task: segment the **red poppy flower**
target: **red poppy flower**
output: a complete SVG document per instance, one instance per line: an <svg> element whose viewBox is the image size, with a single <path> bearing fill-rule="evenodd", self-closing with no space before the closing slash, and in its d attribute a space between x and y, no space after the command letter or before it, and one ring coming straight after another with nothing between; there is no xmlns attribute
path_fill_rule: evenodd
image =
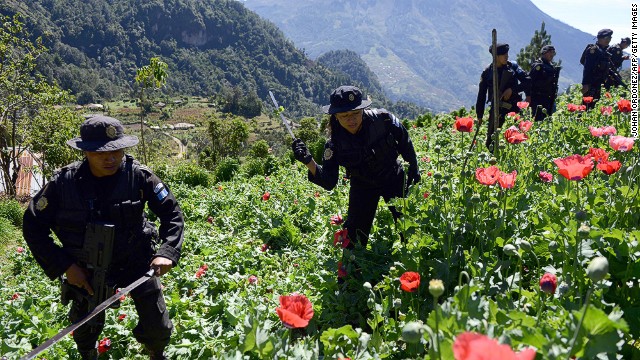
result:
<svg viewBox="0 0 640 360"><path fill-rule="evenodd" d="M316 198L319 198L320 194L317 190L314 194L315 199Z"/></svg>
<svg viewBox="0 0 640 360"><path fill-rule="evenodd" d="M262 196L262 200L265 201L269 200L270 198L270 194L269 192L265 192Z"/></svg>
<svg viewBox="0 0 640 360"><path fill-rule="evenodd" d="M341 215L339 214L337 215L332 215L330 218L330 224L333 225L339 225L343 223L343 219Z"/></svg>
<svg viewBox="0 0 640 360"><path fill-rule="evenodd" d="M574 104L570 103L566 105L569 112L573 112L581 110L581 106Z"/></svg>
<svg viewBox="0 0 640 360"><path fill-rule="evenodd" d="M24 248L20 246L19 245L16 249L16 250L18 253L22 253L24 252Z"/></svg>
<svg viewBox="0 0 640 360"><path fill-rule="evenodd" d="M593 97L589 96L587 97L583 97L583 102L586 104L592 103L593 101Z"/></svg>
<svg viewBox="0 0 640 360"><path fill-rule="evenodd" d="M578 110L581 111L586 111L586 105L579 105Z"/></svg>
<svg viewBox="0 0 640 360"><path fill-rule="evenodd" d="M512 189L515 184L516 177L517 175L517 171L515 170L510 173L499 172L499 176L498 181L501 187L505 189L510 189L511 187Z"/></svg>
<svg viewBox="0 0 640 360"><path fill-rule="evenodd" d="M261 248L261 252L265 252L267 251L269 246L268 247L268 243L267 245L266 243L262 245Z"/></svg>
<svg viewBox="0 0 640 360"><path fill-rule="evenodd" d="M525 109L529 107L529 102L523 101L519 102L517 102L517 105L519 109Z"/></svg>
<svg viewBox="0 0 640 360"><path fill-rule="evenodd" d="M350 240L348 236L348 230L346 229L343 229L336 231L334 235L334 240L333 244L335 248L336 247L340 244L341 244L342 248L346 248L350 243Z"/></svg>
<svg viewBox="0 0 640 360"><path fill-rule="evenodd" d="M455 360L507 360L533 360L536 355L535 349L527 349L517 353L512 350L509 345L501 344L494 340L484 335L470 332L466 332L456 336L453 346L454 356Z"/></svg>
<svg viewBox="0 0 640 360"><path fill-rule="evenodd" d="M608 116L610 116L611 115L613 111L613 107L611 106L603 106L600 108L601 114L601 115Z"/></svg>
<svg viewBox="0 0 640 360"><path fill-rule="evenodd" d="M312 304L306 296L298 294L294 294L289 296L280 296L279 301L281 306L275 309L284 326L291 329L294 328L305 328L314 315Z"/></svg>
<svg viewBox="0 0 640 360"><path fill-rule="evenodd" d="M540 287L541 291L542 291L548 294L554 294L557 286L557 277L553 274L549 273L545 273L541 278L539 282Z"/></svg>
<svg viewBox="0 0 640 360"><path fill-rule="evenodd" d="M203 276L207 270L208 269L208 265L204 264L198 269L195 275L196 278L199 278Z"/></svg>
<svg viewBox="0 0 640 360"><path fill-rule="evenodd" d="M600 137L603 136L603 132L602 128L600 128L589 126L589 130L592 136L596 137Z"/></svg>
<svg viewBox="0 0 640 360"><path fill-rule="evenodd" d="M430 170L428 173L427 171L427 176L431 177L432 176L432 172Z"/></svg>
<svg viewBox="0 0 640 360"><path fill-rule="evenodd" d="M250 284L254 285L257 284L258 280L257 276L253 275L251 275L247 280Z"/></svg>
<svg viewBox="0 0 640 360"><path fill-rule="evenodd" d="M595 161L599 163L600 162L607 161L609 156L609 152L608 154L604 149L598 148L590 148L588 156L591 156Z"/></svg>
<svg viewBox="0 0 640 360"><path fill-rule="evenodd" d="M606 98L610 98L613 96L608 92L606 92L605 95Z"/></svg>
<svg viewBox="0 0 640 360"><path fill-rule="evenodd" d="M587 176L592 170L594 165L592 160L591 155L583 156L577 154L564 158L555 159L554 162L558 167L558 173L563 176L569 180L580 180Z"/></svg>
<svg viewBox="0 0 640 360"><path fill-rule="evenodd" d="M495 184L498 180L500 170L494 165L487 168L476 168L476 178L481 184L486 185L491 185Z"/></svg>
<svg viewBox="0 0 640 360"><path fill-rule="evenodd" d="M631 150L634 144L634 138L630 137L616 136L611 136L609 139L609 143L612 148L617 151L620 151L625 152Z"/></svg>
<svg viewBox="0 0 640 360"><path fill-rule="evenodd" d="M345 267L343 265L341 261L339 261L337 265L338 265L338 278L343 278L347 276L347 272Z"/></svg>
<svg viewBox="0 0 640 360"><path fill-rule="evenodd" d="M97 350L99 354L102 354L110 350L111 346L111 341L110 339L105 337L104 339L100 340L98 346Z"/></svg>
<svg viewBox="0 0 640 360"><path fill-rule="evenodd" d="M207 220L206 221L211 224L213 223L214 218L212 216L208 216Z"/></svg>
<svg viewBox="0 0 640 360"><path fill-rule="evenodd" d="M402 274L400 278L401 288L403 291L410 292L415 292L419 288L420 282L420 277L419 273L409 271Z"/></svg>
<svg viewBox="0 0 640 360"><path fill-rule="evenodd" d="M441 129L443 125L441 124L443 123L438 123L437 125L438 129Z"/></svg>
<svg viewBox="0 0 640 360"><path fill-rule="evenodd" d="M508 114L507 112L506 118L512 121L517 121L521 118L520 117L516 112L509 112Z"/></svg>
<svg viewBox="0 0 640 360"><path fill-rule="evenodd" d="M533 122L529 121L522 121L519 123L519 127L522 132L526 132L529 131L533 124Z"/></svg>
<svg viewBox="0 0 640 360"><path fill-rule="evenodd" d="M14 293L11 297L12 302L13 300L17 300L20 296L20 294L16 292L17 293Z"/></svg>
<svg viewBox="0 0 640 360"><path fill-rule="evenodd" d="M540 171L539 173L539 177L541 181L547 183L552 181L553 180L553 176L551 173L543 171Z"/></svg>
<svg viewBox="0 0 640 360"><path fill-rule="evenodd" d="M613 161L604 161L597 164L597 169L601 170L602 171L607 175L611 175L615 173L621 168L621 164L620 161L615 160Z"/></svg>
<svg viewBox="0 0 640 360"><path fill-rule="evenodd" d="M126 314L122 313L124 314L120 314L117 319L118 323L119 322L123 321L126 317Z"/></svg>
<svg viewBox="0 0 640 360"><path fill-rule="evenodd" d="M526 134L522 133L514 126L513 126L505 130L504 136L508 143L517 144L522 142L528 139L528 137Z"/></svg>
<svg viewBox="0 0 640 360"><path fill-rule="evenodd" d="M430 196L430 193L428 192L424 192L423 194L423 198L426 199Z"/></svg>
<svg viewBox="0 0 640 360"><path fill-rule="evenodd" d="M460 132L470 132L472 131L473 123L473 119L470 117L465 117L461 118L456 116L456 120L454 125L456 130Z"/></svg>
<svg viewBox="0 0 640 360"><path fill-rule="evenodd" d="M620 99L617 103L619 111L623 113L628 113L632 111L631 102L628 100L624 99Z"/></svg>
<svg viewBox="0 0 640 360"><path fill-rule="evenodd" d="M601 128L603 135L615 135L617 132L616 128L613 126L605 126Z"/></svg>
<svg viewBox="0 0 640 360"><path fill-rule="evenodd" d="M222 185L221 185L220 186L219 185L217 189L219 190L217 191L222 191L224 189Z"/></svg>

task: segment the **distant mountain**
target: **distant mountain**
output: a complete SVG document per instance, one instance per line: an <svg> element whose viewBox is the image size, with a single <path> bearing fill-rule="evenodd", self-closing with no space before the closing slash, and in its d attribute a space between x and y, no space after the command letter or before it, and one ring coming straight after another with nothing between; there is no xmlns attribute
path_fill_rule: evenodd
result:
<svg viewBox="0 0 640 360"><path fill-rule="evenodd" d="M578 60L586 44L594 41L594 36L583 32L552 18L540 10L530 0L372 0L350 1L326 0L244 0L245 6L273 22L300 48L312 58L316 58L329 51L348 49L360 55L377 76L386 94L393 100L406 100L437 110L450 110L474 104L480 72L492 61L488 49L491 42L491 30L496 27L499 42L507 42L511 45L510 60L515 61L517 53L529 43L535 31L545 22L546 30L557 50L556 60L561 59L563 67L560 84L561 88L581 81L582 68Z"/></svg>
<svg viewBox="0 0 640 360"><path fill-rule="evenodd" d="M228 99L245 103L237 107L254 109L269 98L268 91L272 90L289 115L318 115L321 105L328 103L329 94L336 87L345 83L374 84L378 81L363 61L349 61L349 66L335 70L310 59L299 49L271 22L262 18L235 0L2 0L0 4L0 14L11 16L19 12L23 21L34 35L43 37L49 53L40 60L40 69L48 78L76 95L81 104L123 97L135 97L137 92L134 79L138 68L149 64L151 57L159 57L169 65L166 93L176 95L196 95ZM371 91L365 86L366 92L375 94L376 105L392 107L377 83ZM335 65L341 56L334 56L329 62ZM400 115L413 116L419 115L406 113Z"/></svg>

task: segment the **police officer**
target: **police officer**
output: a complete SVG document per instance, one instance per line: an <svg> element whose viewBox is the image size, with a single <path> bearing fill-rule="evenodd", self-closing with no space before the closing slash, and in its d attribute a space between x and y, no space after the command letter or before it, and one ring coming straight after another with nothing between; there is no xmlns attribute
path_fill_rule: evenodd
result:
<svg viewBox="0 0 640 360"><path fill-rule="evenodd" d="M629 59L629 55L624 53L623 51L630 46L631 41L629 37L624 37L626 38L622 38L620 43L612 46L608 47L607 51L609 54L611 59L612 67L615 71L619 70L622 66L623 61Z"/></svg>
<svg viewBox="0 0 640 360"><path fill-rule="evenodd" d="M544 45L541 50L539 58L533 62L529 75L531 79L532 88L531 93L531 102L530 106L534 114L535 121L541 121L548 115L553 113L555 108L554 104L557 93L558 82L560 67L555 67L552 62L556 52L554 46L550 45Z"/></svg>
<svg viewBox="0 0 640 360"><path fill-rule="evenodd" d="M589 44L584 50L580 61L583 66L582 91L584 97L593 97L593 102L587 102L583 101L583 103L589 109L594 107L596 101L600 98L601 92L601 87L606 81L608 77L610 65L610 57L607 51L613 31L609 29L601 29L597 35L597 42L593 44Z"/></svg>
<svg viewBox="0 0 640 360"><path fill-rule="evenodd" d="M80 128L80 137L67 141L68 145L84 152L84 159L66 166L56 172L48 183L35 195L24 214L23 235L36 260L49 278L53 280L65 275L68 283L91 295L90 273L84 264L71 255L82 249L87 225L94 222L103 222L115 225L114 245L111 264L107 276L116 287L125 287L142 276L152 267L156 274L130 293L140 318L133 332L135 338L146 347L151 359L165 359L163 351L169 341L173 327L164 301L159 277L178 263L183 239L183 216L177 201L164 183L146 167L124 153L124 149L138 144L138 137L125 135L122 124L116 119L104 116L96 116L85 121ZM96 343L104 325L104 312L93 326L86 324L75 330L73 337L82 359L97 359ZM78 296L73 300L69 314L71 323L80 319L89 311L86 297ZM144 212L145 204L160 219L159 238L162 244L154 251L154 243L158 236L155 226L147 220ZM52 231L60 241L61 247L53 241Z"/></svg>
<svg viewBox="0 0 640 360"><path fill-rule="evenodd" d="M521 92L525 92L526 101L530 103L531 80L526 72L515 63L508 61L508 57L509 45L505 43L500 43L496 45L496 51L499 95L500 102L499 107L499 126L502 127L504 123L506 114L512 112L518 113L519 109L516 103L522 101ZM493 64L490 64L481 74L476 104L476 111L477 119L481 122L483 117L485 108L485 103L489 102L493 103ZM492 108L489 116L487 138L485 143L488 149L492 152L492 135L495 131L494 126L493 108L494 104L492 104ZM489 52L492 53L492 47L489 47Z"/></svg>
<svg viewBox="0 0 640 360"><path fill-rule="evenodd" d="M339 166L345 167L351 179L347 219L344 226L350 239L366 246L380 196L387 202L392 198L405 196L408 186L420 181L420 177L416 155L412 142L407 131L394 115L383 109L366 109L372 104L370 100L363 99L359 88L352 86L341 86L334 90L330 96L330 105L324 106L324 111L331 115L328 127L330 135L325 145L322 166L316 163L302 140L296 139L291 145L296 159L308 167L308 180L328 190L332 189L336 186L339 175ZM398 158L399 153L410 164L405 181L404 170ZM396 221L400 215L394 207L389 207Z"/></svg>

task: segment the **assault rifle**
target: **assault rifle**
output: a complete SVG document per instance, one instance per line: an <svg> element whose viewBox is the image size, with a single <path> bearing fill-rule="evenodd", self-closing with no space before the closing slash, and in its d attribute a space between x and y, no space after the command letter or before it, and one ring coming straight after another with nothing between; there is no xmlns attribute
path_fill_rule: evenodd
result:
<svg viewBox="0 0 640 360"><path fill-rule="evenodd" d="M90 312L115 293L115 284L107 284L107 273L111 264L115 233L115 227L113 224L101 223L89 223L86 228L83 249L68 251L76 260L87 268L92 274L91 278L89 282L94 292L93 296L89 295L88 292L70 284L64 279L62 285L62 304L67 305L69 301L81 297L87 299L89 305L87 310ZM97 325L95 318L88 323L93 326Z"/></svg>

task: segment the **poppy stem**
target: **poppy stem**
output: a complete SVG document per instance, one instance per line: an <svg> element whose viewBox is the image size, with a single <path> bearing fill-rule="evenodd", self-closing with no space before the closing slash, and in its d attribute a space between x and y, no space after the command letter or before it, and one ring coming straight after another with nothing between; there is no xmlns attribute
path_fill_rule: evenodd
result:
<svg viewBox="0 0 640 360"><path fill-rule="evenodd" d="M575 345L577 338L585 318L589 306L589 302L592 290L593 289L589 288L586 295L586 299L582 315L576 328L574 332L574 335L571 341L569 351L567 354L566 360L570 360L571 358L571 354Z"/></svg>
<svg viewBox="0 0 640 360"><path fill-rule="evenodd" d="M441 349L439 339L439 319L438 308L439 310L438 298L434 296L434 301L435 321L435 329L436 327L435 335L436 351L438 355L438 359L441 360Z"/></svg>
<svg viewBox="0 0 640 360"><path fill-rule="evenodd" d="M540 317L542 313L542 310L544 306L544 302L542 301L542 297L544 293L540 290L538 290L538 295L536 322L534 328L537 328L538 324L540 320Z"/></svg>

